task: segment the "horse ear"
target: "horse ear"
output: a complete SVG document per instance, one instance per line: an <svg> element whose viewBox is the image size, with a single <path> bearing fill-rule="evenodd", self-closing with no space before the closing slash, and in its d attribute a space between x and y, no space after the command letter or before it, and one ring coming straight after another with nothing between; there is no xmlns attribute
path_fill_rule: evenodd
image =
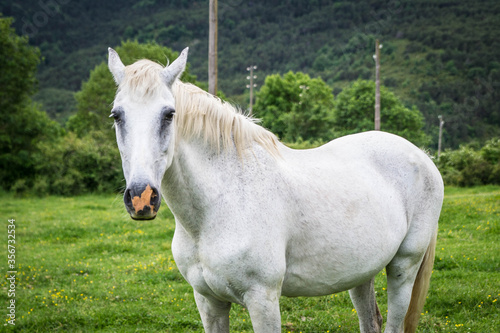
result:
<svg viewBox="0 0 500 333"><path fill-rule="evenodd" d="M166 84L170 87L174 82L178 78L179 78L184 71L186 66L188 53L189 48L187 46L181 53L176 60L164 69L162 73Z"/></svg>
<svg viewBox="0 0 500 333"><path fill-rule="evenodd" d="M115 81L118 86L122 80L124 76L124 71L125 67L120 58L117 52L111 48L108 48L109 56L108 61L108 65L109 69L112 74Z"/></svg>

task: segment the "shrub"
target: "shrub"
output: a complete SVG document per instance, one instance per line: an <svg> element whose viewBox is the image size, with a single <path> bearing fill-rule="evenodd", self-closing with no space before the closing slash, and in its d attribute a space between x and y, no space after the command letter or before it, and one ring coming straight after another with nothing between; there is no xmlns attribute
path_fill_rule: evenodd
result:
<svg viewBox="0 0 500 333"><path fill-rule="evenodd" d="M37 194L44 194L48 193L64 195L73 195L88 192L112 192L118 190L122 185L122 176L119 152L114 141L110 140L104 132L94 131L79 139L76 134L71 132L54 143L43 142L39 144L40 153L36 156L38 160L35 180L32 189Z"/></svg>
<svg viewBox="0 0 500 333"><path fill-rule="evenodd" d="M437 164L440 170L446 185L467 186L471 186L489 184L500 184L500 139L496 138L487 142L481 149L477 150L469 146L462 146L457 150L447 150L441 154L440 158Z"/></svg>

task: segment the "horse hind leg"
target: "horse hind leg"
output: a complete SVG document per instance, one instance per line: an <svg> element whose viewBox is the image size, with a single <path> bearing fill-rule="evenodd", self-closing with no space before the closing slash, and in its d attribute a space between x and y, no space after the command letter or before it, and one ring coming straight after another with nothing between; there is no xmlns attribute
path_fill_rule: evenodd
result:
<svg viewBox="0 0 500 333"><path fill-rule="evenodd" d="M388 295L388 311L387 322L385 333L414 333L424 304L429 285L430 277L434 260L436 235L433 235L426 249L418 251L410 246L403 246L386 268L387 273Z"/></svg>
<svg viewBox="0 0 500 333"><path fill-rule="evenodd" d="M375 278L373 278L365 283L350 290L349 291L350 297L358 315L361 333L380 333L382 327L383 319L376 302L374 287L374 282Z"/></svg>

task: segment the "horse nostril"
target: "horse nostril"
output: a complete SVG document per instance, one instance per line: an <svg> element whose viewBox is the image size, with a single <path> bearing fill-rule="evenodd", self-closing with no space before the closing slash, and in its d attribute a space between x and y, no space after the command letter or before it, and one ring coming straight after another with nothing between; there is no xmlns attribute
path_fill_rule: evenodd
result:
<svg viewBox="0 0 500 333"><path fill-rule="evenodd" d="M153 186L152 191L153 191L151 195L150 201L150 205L154 206L155 208L157 205L159 200L159 195L158 190L154 187Z"/></svg>
<svg viewBox="0 0 500 333"><path fill-rule="evenodd" d="M131 189L127 189L124 194L124 202L127 207L132 208L133 208L132 200L132 196Z"/></svg>

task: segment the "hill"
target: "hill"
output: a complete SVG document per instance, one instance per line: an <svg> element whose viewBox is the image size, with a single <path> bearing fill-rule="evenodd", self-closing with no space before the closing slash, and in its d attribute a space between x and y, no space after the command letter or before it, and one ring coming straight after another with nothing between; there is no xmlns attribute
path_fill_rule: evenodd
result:
<svg viewBox="0 0 500 333"><path fill-rule="evenodd" d="M409 105L416 105L426 117L426 133L433 135L433 146L437 145L438 115L442 114L446 123L444 141L448 148L474 140L481 141L500 134L500 102L498 86L500 82L500 44L496 35L500 28L500 2L492 0L470 2L462 0L440 0L386 1L364 0L356 2L315 0L255 1L228 0L219 2L219 89L237 103L246 106L248 99L246 88L246 66L257 65L258 84L262 84L266 75L300 70L314 77L321 76L332 88L336 94L345 86L358 78L370 79L374 77L374 40L378 37L383 45L381 60L383 84L387 86ZM44 59L38 74L40 92L36 97L53 117L62 121L74 110L70 94L79 89L93 67L105 60L107 47L119 45L123 39L136 39L142 42L152 40L178 51L186 46L190 47L190 71L201 81L207 81L208 1L167 0L117 1L109 2L93 0L78 2L66 0L26 0L22 2L7 0L0 3L0 12L16 19L15 26L18 32L29 35L31 43L40 47Z"/></svg>

